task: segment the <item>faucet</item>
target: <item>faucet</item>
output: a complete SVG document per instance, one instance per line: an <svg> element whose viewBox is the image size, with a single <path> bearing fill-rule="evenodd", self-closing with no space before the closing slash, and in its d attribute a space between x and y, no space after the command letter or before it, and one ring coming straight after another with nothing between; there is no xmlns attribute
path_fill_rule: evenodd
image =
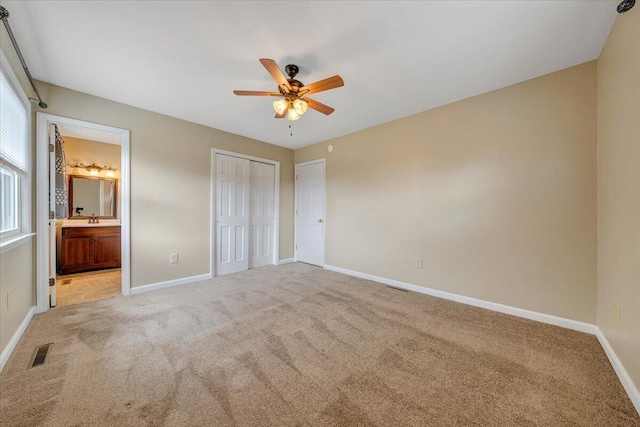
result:
<svg viewBox="0 0 640 427"><path fill-rule="evenodd" d="M99 218L95 216L95 214L94 212L90 218L89 217L88 223L91 224L98 224L99 222Z"/></svg>

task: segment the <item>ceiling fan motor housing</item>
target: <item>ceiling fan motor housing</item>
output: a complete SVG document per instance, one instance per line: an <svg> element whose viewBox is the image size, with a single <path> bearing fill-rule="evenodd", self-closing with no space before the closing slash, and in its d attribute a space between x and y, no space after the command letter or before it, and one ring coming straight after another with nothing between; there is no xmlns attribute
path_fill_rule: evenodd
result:
<svg viewBox="0 0 640 427"><path fill-rule="evenodd" d="M288 74L291 79L295 78L299 71L299 67L297 65L293 64L287 64L285 68L285 72Z"/></svg>

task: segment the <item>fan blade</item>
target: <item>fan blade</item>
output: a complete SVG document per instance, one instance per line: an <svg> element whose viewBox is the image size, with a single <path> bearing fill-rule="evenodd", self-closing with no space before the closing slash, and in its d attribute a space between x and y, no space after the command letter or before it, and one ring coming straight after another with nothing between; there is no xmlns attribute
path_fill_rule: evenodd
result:
<svg viewBox="0 0 640 427"><path fill-rule="evenodd" d="M286 110L281 114L276 113L275 118L281 119L279 118L285 118L287 116L287 112Z"/></svg>
<svg viewBox="0 0 640 427"><path fill-rule="evenodd" d="M299 93L304 95L316 93L328 90L335 88L344 86L344 82L340 76L338 75L307 85L300 88Z"/></svg>
<svg viewBox="0 0 640 427"><path fill-rule="evenodd" d="M335 110L335 109L319 102L312 99L306 98L303 99L308 102L308 107L309 107L326 115L328 115L332 114Z"/></svg>
<svg viewBox="0 0 640 427"><path fill-rule="evenodd" d="M281 86L287 93L291 91L291 87L289 83L279 68L275 61L270 59L263 58L259 60L275 80L278 84L280 88Z"/></svg>
<svg viewBox="0 0 640 427"><path fill-rule="evenodd" d="M246 91L234 90L233 93L240 96L275 96L282 97L282 94L273 92L259 91Z"/></svg>

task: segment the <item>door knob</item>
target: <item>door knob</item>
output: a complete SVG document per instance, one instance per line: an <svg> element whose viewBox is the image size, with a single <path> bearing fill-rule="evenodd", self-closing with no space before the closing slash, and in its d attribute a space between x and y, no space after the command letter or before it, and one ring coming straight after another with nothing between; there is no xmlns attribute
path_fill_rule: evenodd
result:
<svg viewBox="0 0 640 427"><path fill-rule="evenodd" d="M318 220L319 223L323 223L323 220L321 219Z"/></svg>

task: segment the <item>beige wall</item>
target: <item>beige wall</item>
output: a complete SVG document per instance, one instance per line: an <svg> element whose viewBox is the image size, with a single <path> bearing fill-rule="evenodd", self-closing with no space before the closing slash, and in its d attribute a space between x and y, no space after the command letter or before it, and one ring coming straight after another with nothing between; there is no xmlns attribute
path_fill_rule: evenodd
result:
<svg viewBox="0 0 640 427"><path fill-rule="evenodd" d="M13 336L30 309L35 303L35 265L34 261L35 251L35 237L20 246L0 254L0 353L5 350L7 344ZM0 46L7 57L27 96L33 96L33 93L22 69L20 63L7 34L4 25L0 25ZM7 294L8 290L12 290L12 304L10 309L7 308Z"/></svg>
<svg viewBox="0 0 640 427"><path fill-rule="evenodd" d="M156 113L38 81L39 89L48 105L47 113L131 130L131 197L132 287L210 273L210 222L211 148L217 148L279 161L281 165L280 190L280 259L293 257L293 150L287 149ZM180 263L169 264L169 253L179 252Z"/></svg>
<svg viewBox="0 0 640 427"><path fill-rule="evenodd" d="M30 241L0 255L0 353L3 351L24 319L28 311L33 305L33 273L28 261L34 257L35 239L31 239ZM8 291L11 291L11 309L7 307Z"/></svg>
<svg viewBox="0 0 640 427"><path fill-rule="evenodd" d="M598 236L598 300L597 323L635 383L636 387L640 387L640 11L637 7L627 13L619 15L598 62L598 95L599 99L598 122L598 163L599 167ZM620 324L615 319L615 302L620 303Z"/></svg>
<svg viewBox="0 0 640 427"><path fill-rule="evenodd" d="M323 157L327 158L327 264L481 299L587 322L595 322L596 292L596 62L590 62L579 66L295 151L295 162L299 163ZM424 269L413 268L416 256L424 259ZM330 143L336 147L332 154L325 149Z"/></svg>
<svg viewBox="0 0 640 427"><path fill-rule="evenodd" d="M62 136L64 143L67 165L73 165L77 163L88 165L95 163L99 166L109 166L117 169L114 173L116 178L120 179L121 149L120 145L88 140L66 136ZM80 168L68 167L67 172L71 174L91 176L86 169ZM102 172L100 177L106 177Z"/></svg>

